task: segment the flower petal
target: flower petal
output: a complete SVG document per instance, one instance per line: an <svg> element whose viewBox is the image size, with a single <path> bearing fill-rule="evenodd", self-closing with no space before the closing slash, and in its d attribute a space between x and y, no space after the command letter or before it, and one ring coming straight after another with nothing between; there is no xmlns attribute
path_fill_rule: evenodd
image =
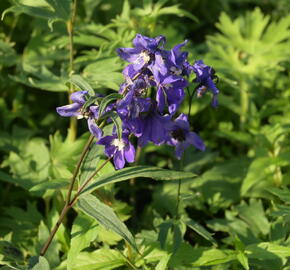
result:
<svg viewBox="0 0 290 270"><path fill-rule="evenodd" d="M161 114L164 110L165 106L165 97L163 89L160 87L159 87L156 94L157 107L160 113L161 111Z"/></svg>
<svg viewBox="0 0 290 270"><path fill-rule="evenodd" d="M186 139L186 142L191 144L195 146L195 147L201 151L205 151L205 147L206 148L201 138L194 132L189 132Z"/></svg>
<svg viewBox="0 0 290 270"><path fill-rule="evenodd" d="M79 91L75 92L70 95L70 99L74 102L79 103L83 105L84 104L86 100L85 99L85 95L89 94L88 93L88 91Z"/></svg>
<svg viewBox="0 0 290 270"><path fill-rule="evenodd" d="M130 163L134 162L135 158L135 149L133 145L129 142L129 144L125 147L124 152L126 161Z"/></svg>
<svg viewBox="0 0 290 270"><path fill-rule="evenodd" d="M82 105L78 103L73 103L71 104L59 107L56 108L57 113L62 116L65 117L71 117L75 116L76 117L80 115L81 115L79 111L82 107Z"/></svg>
<svg viewBox="0 0 290 270"><path fill-rule="evenodd" d="M117 151L115 154L113 159L114 161L115 168L118 170L118 169L122 169L124 167L125 163L124 154L123 150L121 151Z"/></svg>
<svg viewBox="0 0 290 270"><path fill-rule="evenodd" d="M97 125L94 118L90 117L88 119L88 127L92 135L93 135L98 139L100 139L101 138L103 133L102 131Z"/></svg>
<svg viewBox="0 0 290 270"><path fill-rule="evenodd" d="M138 58L141 51L140 49L132 48L118 48L117 51L118 55L124 60L131 63L135 61L136 61L137 57Z"/></svg>

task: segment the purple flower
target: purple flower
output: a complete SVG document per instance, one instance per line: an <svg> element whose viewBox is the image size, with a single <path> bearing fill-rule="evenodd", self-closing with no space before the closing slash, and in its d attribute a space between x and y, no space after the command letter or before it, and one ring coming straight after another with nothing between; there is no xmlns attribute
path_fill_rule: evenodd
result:
<svg viewBox="0 0 290 270"><path fill-rule="evenodd" d="M146 67L153 58L155 53L158 48L159 45L164 43L165 41L165 37L163 36L159 36L155 38L151 38L137 34L133 41L134 48L118 48L117 51L118 55L124 60L125 60L133 65L132 66L135 71L139 71L144 67Z"/></svg>
<svg viewBox="0 0 290 270"><path fill-rule="evenodd" d="M117 135L115 134L111 136L106 136L100 139L97 143L97 144L104 145L105 147L105 152L106 156L111 157L113 157L114 164L116 169L122 169L124 166L126 161L130 163L134 162L135 158L135 149L133 145L131 143L128 138L129 133L127 132L123 132L122 137L122 139L119 139Z"/></svg>
<svg viewBox="0 0 290 270"><path fill-rule="evenodd" d="M71 94L70 99L74 102L71 104L59 107L56 108L57 113L62 116L67 117L78 117L76 118L80 119L84 118L87 119L89 131L98 139L102 136L102 131L97 125L94 119L98 119L98 106L92 105L85 109L87 110L83 110L83 105L84 105L86 101L85 96L89 93L86 91L79 91Z"/></svg>
<svg viewBox="0 0 290 270"><path fill-rule="evenodd" d="M200 97L209 89L213 93L212 106L217 108L218 104L217 96L219 92L219 91L214 82L214 81L217 77L213 68L204 64L202 60L197 60L192 67L192 70L195 72L196 76L195 82L199 83L199 84L196 89L197 93L197 96Z"/></svg>
<svg viewBox="0 0 290 270"><path fill-rule="evenodd" d="M149 111L151 104L151 98L144 98L143 95L147 93L145 93L148 86L146 82L142 79L137 79L130 88L130 89L124 98L120 100L117 104L117 111L119 115L123 122L123 125L127 128L136 136L140 136L141 128L140 121L139 117L141 113L144 113Z"/></svg>
<svg viewBox="0 0 290 270"><path fill-rule="evenodd" d="M145 145L150 141L157 145L161 145L163 143L167 140L169 135L168 133L170 126L171 120L171 116L169 115L160 115L156 108L156 105L152 105L149 113L140 117L139 122L141 132L138 140L138 144L141 146Z"/></svg>
<svg viewBox="0 0 290 270"><path fill-rule="evenodd" d="M154 76L157 86L157 91L156 95L157 107L160 113L163 113L164 110L166 105L168 106L168 110L170 114L174 114L177 110L179 106L182 102L184 98L184 90L183 90L188 84L187 80L180 76L173 75L163 76L158 72L154 71Z"/></svg>
<svg viewBox="0 0 290 270"><path fill-rule="evenodd" d="M184 114L180 114L178 118L176 118L171 128L171 138L166 142L169 144L173 146L175 146L176 155L178 159L180 159L182 155L186 148L187 148L191 145L195 146L199 150L203 151L205 150L205 146L202 140L195 132L191 132L190 130L190 126L188 120L188 116Z"/></svg>

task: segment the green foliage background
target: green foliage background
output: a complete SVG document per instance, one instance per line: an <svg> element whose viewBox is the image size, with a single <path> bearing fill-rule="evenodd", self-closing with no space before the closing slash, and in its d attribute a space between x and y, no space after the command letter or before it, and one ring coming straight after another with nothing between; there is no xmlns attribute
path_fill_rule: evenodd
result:
<svg viewBox="0 0 290 270"><path fill-rule="evenodd" d="M0 269L69 270L150 269L162 270L169 269L185 270L190 269L237 270L241 269L266 270L290 269L290 140L290 4L289 0L167 0L154 1L78 0L74 16L71 0L0 0L2 19L0 26L0 121L1 125L0 138L1 163L0 184ZM60 213L74 167L89 136L86 125L80 121L64 119L56 114L55 107L67 104L68 92L73 88L68 82L72 73L81 75L98 93L107 94L116 92L123 79L121 71L126 64L117 57L115 50L119 47L129 47L136 33L151 36L162 34L167 37L168 48L186 39L190 41L186 48L190 53L190 60L204 59L205 63L214 67L219 77L220 105L217 110L210 108L210 96L193 100L191 124L206 142L207 149L203 154L189 148L181 165L170 147L147 145L139 154L137 167L128 168L116 173L111 164L107 164L84 193L79 202L68 214L44 257L37 257ZM85 161L78 179L80 185L105 158L100 149L93 148ZM73 20L73 50L71 49L67 26ZM177 195L179 178L182 182L180 199ZM181 110L187 114L189 104L185 102ZM73 63L69 62L72 51Z"/></svg>

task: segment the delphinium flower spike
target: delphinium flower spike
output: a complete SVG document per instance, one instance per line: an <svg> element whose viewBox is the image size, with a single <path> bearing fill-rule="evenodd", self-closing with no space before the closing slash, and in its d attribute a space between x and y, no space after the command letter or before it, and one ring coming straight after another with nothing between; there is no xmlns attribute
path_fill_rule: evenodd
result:
<svg viewBox="0 0 290 270"><path fill-rule="evenodd" d="M87 107L87 91L80 91L72 94L71 98L74 103L56 108L59 114L66 117L73 116L87 119L90 132L98 139L98 144L104 146L104 153L113 160L116 169L122 169L126 162L134 162L135 148L131 140L136 136L138 145L142 147L151 142L156 145L167 144L175 147L176 158L180 159L184 151L191 145L201 151L205 151L205 145L196 132L191 131L188 116L182 113L178 115L178 111L185 98L185 87L195 90L198 97L204 95L208 89L213 93L212 106L217 107L217 96L219 91L215 83L216 76L213 68L204 64L202 60L197 61L192 65L187 61L188 52L182 50L188 41L178 44L169 50L164 49L166 37L160 36L152 38L137 34L133 41L133 48L120 48L116 50L120 57L130 63L123 69L124 81L119 88L119 93L122 97L109 104L102 116L98 115L98 104L91 104ZM122 134L117 134L117 126L114 127L111 135L104 136L101 130L96 123L100 118L112 117L112 114L120 118ZM191 73L196 75L194 82L197 86L192 85L188 80Z"/></svg>

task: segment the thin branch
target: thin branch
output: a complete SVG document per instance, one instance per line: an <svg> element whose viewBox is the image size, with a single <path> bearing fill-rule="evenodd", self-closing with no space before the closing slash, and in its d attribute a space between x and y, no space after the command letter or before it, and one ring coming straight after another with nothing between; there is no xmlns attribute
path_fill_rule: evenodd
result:
<svg viewBox="0 0 290 270"><path fill-rule="evenodd" d="M87 180L80 186L77 192L69 204L70 205L72 206L78 198L79 196L87 185L98 173L112 158L111 156L110 158L109 158L105 161L103 163Z"/></svg>
<svg viewBox="0 0 290 270"><path fill-rule="evenodd" d="M71 200L71 196L72 192L76 179L77 176L82 163L85 157L87 152L88 152L90 146L93 141L94 137L95 136L91 135L84 148L79 159L73 174L70 184L67 196L66 203L67 204L69 204Z"/></svg>
<svg viewBox="0 0 290 270"><path fill-rule="evenodd" d="M44 256L51 243L63 220L66 214L69 210L71 208L72 208L81 193L86 186L96 175L112 158L111 157L104 161L102 165L98 167L98 169L86 180L84 184L80 187L75 195L72 200L65 204L60 215L58 220L51 232L49 237L41 250L40 255L43 256Z"/></svg>

